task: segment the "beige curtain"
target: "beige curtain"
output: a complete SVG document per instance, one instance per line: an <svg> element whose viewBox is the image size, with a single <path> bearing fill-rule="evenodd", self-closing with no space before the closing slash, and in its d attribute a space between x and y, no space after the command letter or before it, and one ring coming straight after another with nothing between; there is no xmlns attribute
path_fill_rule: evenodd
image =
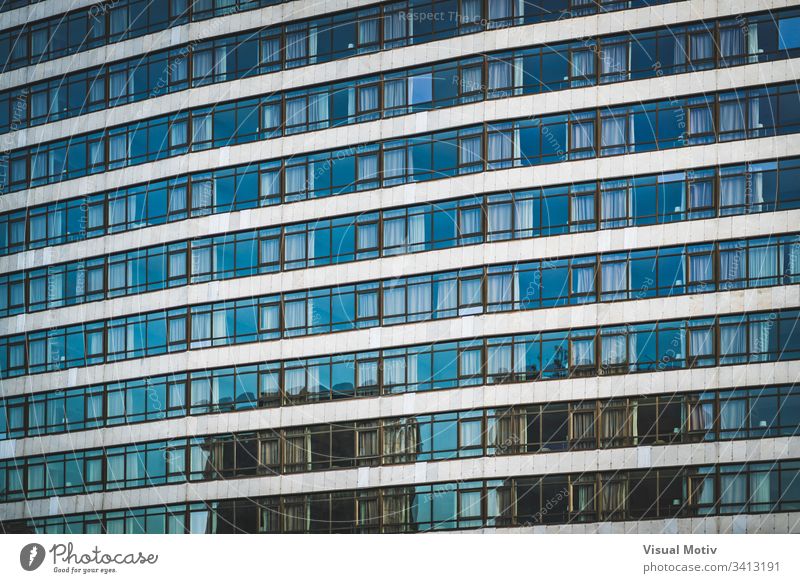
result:
<svg viewBox="0 0 800 583"><path fill-rule="evenodd" d="M418 440L417 437L417 422L413 419L403 419L403 420L388 423L383 426L384 450L384 454L388 463L407 463L415 461L416 457Z"/></svg>
<svg viewBox="0 0 800 583"><path fill-rule="evenodd" d="M525 410L514 409L510 409L499 414L495 421L494 441L495 451L495 455L510 454L523 451L526 443L526 434L527 414Z"/></svg>
<svg viewBox="0 0 800 583"><path fill-rule="evenodd" d="M590 449L595 447L595 413L594 406L585 408L575 409L572 411L570 427L570 441L574 442L574 447L581 449Z"/></svg>
<svg viewBox="0 0 800 583"><path fill-rule="evenodd" d="M310 445L310 435L306 431L301 433L288 433L285 442L285 465L286 471L291 472L305 471L309 470L311 456Z"/></svg>
<svg viewBox="0 0 800 583"><path fill-rule="evenodd" d="M371 425L358 428L357 446L358 448L357 456L359 459L359 465L378 465L380 461L379 457L380 453L379 448L378 429L377 425Z"/></svg>
<svg viewBox="0 0 800 583"><path fill-rule="evenodd" d="M607 517L621 513L624 513L626 507L627 493L627 482L623 480L611 479L602 485L602 501L604 516Z"/></svg>
<svg viewBox="0 0 800 583"><path fill-rule="evenodd" d="M372 533L379 531L380 521L379 505L377 495L373 496L368 496L358 499L357 504L358 513L357 522L360 532Z"/></svg>
<svg viewBox="0 0 800 583"><path fill-rule="evenodd" d="M399 532L407 530L406 526L411 522L411 515L412 488L398 488L389 490L383 496L383 521L384 529L388 532Z"/></svg>
<svg viewBox="0 0 800 583"><path fill-rule="evenodd" d="M619 446L623 445L627 435L626 428L626 413L624 405L616 404L606 407L602 412L602 437L605 444L613 446Z"/></svg>
<svg viewBox="0 0 800 583"><path fill-rule="evenodd" d="M267 436L261 438L259 444L259 460L261 468L266 468L278 472L280 471L280 442L277 436Z"/></svg>
<svg viewBox="0 0 800 583"><path fill-rule="evenodd" d="M296 499L290 499L286 500L283 506L283 512L284 532L308 532L309 522L308 506L304 497Z"/></svg>

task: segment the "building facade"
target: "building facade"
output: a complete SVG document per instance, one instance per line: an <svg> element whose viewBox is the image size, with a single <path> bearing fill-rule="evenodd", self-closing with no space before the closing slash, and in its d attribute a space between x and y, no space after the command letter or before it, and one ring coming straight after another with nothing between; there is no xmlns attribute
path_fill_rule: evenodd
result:
<svg viewBox="0 0 800 583"><path fill-rule="evenodd" d="M505 532L798 532L800 516L800 1L686 0L289 0L10 0L0 3L0 409L0 531L53 533L416 532L464 529Z"/></svg>

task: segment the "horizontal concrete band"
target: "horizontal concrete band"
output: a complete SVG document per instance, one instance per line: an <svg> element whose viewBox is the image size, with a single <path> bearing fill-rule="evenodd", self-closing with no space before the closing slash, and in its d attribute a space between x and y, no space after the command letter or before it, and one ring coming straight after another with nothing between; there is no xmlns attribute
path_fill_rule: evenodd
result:
<svg viewBox="0 0 800 583"><path fill-rule="evenodd" d="M464 317L292 338L187 351L7 379L2 382L4 397L183 371L380 349L487 336L563 330L575 328L641 323L665 320L732 314L755 311L768 311L800 307L800 285L786 286L584 305Z"/></svg>
<svg viewBox="0 0 800 583"><path fill-rule="evenodd" d="M751 77L743 75L746 67L727 70L716 70L594 87L489 101L322 130L314 132L190 153L154 162L131 166L98 174L28 189L0 196L0 212L73 197L77 195L112 189L190 172L195 172L357 146L363 144L402 138L414 135L455 129L476 124L518 119L526 112L542 115L630 103L631 95L637 95L636 103L746 87L757 87L766 83L779 83L795 79L800 68L800 59L760 64Z"/></svg>
<svg viewBox="0 0 800 583"><path fill-rule="evenodd" d="M335 0L335 8L320 9L320 0L299 0L286 4L281 4L185 24L131 39L105 45L63 57L43 62L0 74L0 90L63 75L64 71L76 71L108 62L116 61L190 42L198 42L245 31L267 27L286 22L313 18L327 13L343 11L375 4L377 0ZM21 19L17 19L17 25L22 24Z"/></svg>
<svg viewBox="0 0 800 583"><path fill-rule="evenodd" d="M580 160L540 166L494 171L329 197L323 201L317 199L211 215L118 233L76 242L27 251L0 257L0 272L5 273L170 242L261 227L270 227L338 217L425 203L436 203L455 198L493 192L542 187L586 181L674 172L716 165L732 164L800 155L800 135L791 135L654 152L625 155L611 158Z"/></svg>
<svg viewBox="0 0 800 583"><path fill-rule="evenodd" d="M773 236L790 231L800 224L800 210L792 210L640 227L559 235L551 237L487 243L427 252L386 257L369 260L202 283L30 313L0 319L0 333L13 333L76 324L88 321L159 310L167 306L193 305L213 300L218 301L344 285L484 266L518 263L543 259L555 259L581 255L665 247L714 241L739 240L750 237Z"/></svg>
<svg viewBox="0 0 800 583"><path fill-rule="evenodd" d="M525 527L497 528L486 528L473 531L465 531L465 533L532 534L779 534L800 533L800 512L772 512L768 514L735 515L614 522L573 523L561 525L540 525ZM653 563L663 563L658 558L654 557Z"/></svg>
<svg viewBox="0 0 800 583"><path fill-rule="evenodd" d="M66 433L0 441L0 459L40 455L44 452L70 451L177 438L293 427L315 424L323 420L328 423L341 423L395 417L556 402L618 398L739 388L745 386L760 387L799 382L800 368L795 362L764 363L699 369L668 370L650 373L553 380L439 390L378 397L324 402L285 407L194 416Z"/></svg>
<svg viewBox="0 0 800 583"><path fill-rule="evenodd" d="M2 13L2 22L0 25L0 31L22 25L29 22L35 22L42 19L50 18L57 15L63 15L69 12L99 4L104 0L45 0L31 5L25 6Z"/></svg>
<svg viewBox="0 0 800 583"><path fill-rule="evenodd" d="M800 457L800 436L756 440L623 448L612 450L565 452L503 456L338 470L286 475L199 482L50 498L0 504L0 515L9 521L31 517L188 502L334 491L422 484L437 482L465 482L476 480L552 474L631 470L690 465L774 461Z"/></svg>
<svg viewBox="0 0 800 583"><path fill-rule="evenodd" d="M532 42L549 44L559 41L650 27L662 26L718 17L739 15L756 10L777 9L793 5L796 0L761 0L757 9L745 0L732 0L724 3L689 0L688 1L508 28L460 36L413 46L387 50L392 55L390 68L411 66L432 61L432 56L442 59L449 55L476 53L475 45L487 51L528 45ZM285 22L313 18L333 11L319 9L319 2L305 0L230 15L183 25L148 35L96 48L0 74L0 90L62 76L65 71L76 71L172 47L264 28ZM367 58L370 66L358 66L363 70L377 72L374 54L339 60L332 73L325 74L326 64L307 66L299 75L306 79L302 84L345 78L356 74L348 63ZM375 5L377 0L336 0L335 12Z"/></svg>
<svg viewBox="0 0 800 583"><path fill-rule="evenodd" d="M481 35L494 33L479 33L476 39L470 35L455 38L440 52L431 49L419 50L431 45L424 44L293 69L188 89L184 91L158 95L148 99L28 128L24 128L2 136L2 147L9 149L17 148L87 132L101 130L117 125L188 109L297 89L306 86L334 82L427 64L444 60L459 59L496 50L494 44L499 44L500 50L537 46L576 39L564 38L542 39L536 34L517 38L513 33L514 28L506 28L498 43L480 42ZM757 80L766 63L758 63L720 69L716 70L731 73L741 69L746 79ZM694 84L692 80L707 77L712 70L678 75L665 75L653 78L658 79L678 77L684 79L679 86L688 87ZM665 24L650 14L642 23L641 28L659 27ZM599 36L585 28L577 39ZM397 52L409 52L408 59L398 58ZM518 45L506 43L513 39L527 43ZM629 94L638 94L639 88L634 84ZM584 88L591 90L608 86L601 85ZM640 80L621 83L643 83L648 80ZM554 93L561 95L571 90L562 90ZM631 29L620 28L617 32L625 32ZM536 45L531 45L531 39L536 39ZM614 17L615 12L605 16ZM342 63L348 65L343 71ZM560 35L563 29L556 28Z"/></svg>

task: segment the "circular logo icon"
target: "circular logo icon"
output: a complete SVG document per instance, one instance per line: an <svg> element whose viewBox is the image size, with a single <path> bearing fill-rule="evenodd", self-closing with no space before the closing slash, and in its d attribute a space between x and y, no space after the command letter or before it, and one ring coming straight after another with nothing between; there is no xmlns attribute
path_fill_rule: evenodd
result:
<svg viewBox="0 0 800 583"><path fill-rule="evenodd" d="M33 571L40 567L45 558L45 550L43 546L37 543L30 543L23 547L20 553L20 563L23 569L27 571Z"/></svg>

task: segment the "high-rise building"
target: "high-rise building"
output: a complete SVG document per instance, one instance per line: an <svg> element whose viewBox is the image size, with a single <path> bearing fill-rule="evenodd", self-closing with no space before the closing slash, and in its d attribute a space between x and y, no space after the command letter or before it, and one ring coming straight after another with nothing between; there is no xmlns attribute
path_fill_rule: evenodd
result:
<svg viewBox="0 0 800 583"><path fill-rule="evenodd" d="M0 3L0 395L0 531L61 533L400 532L463 529L533 532L797 532L800 528L800 15L798 1L608 0L8 0Z"/></svg>

